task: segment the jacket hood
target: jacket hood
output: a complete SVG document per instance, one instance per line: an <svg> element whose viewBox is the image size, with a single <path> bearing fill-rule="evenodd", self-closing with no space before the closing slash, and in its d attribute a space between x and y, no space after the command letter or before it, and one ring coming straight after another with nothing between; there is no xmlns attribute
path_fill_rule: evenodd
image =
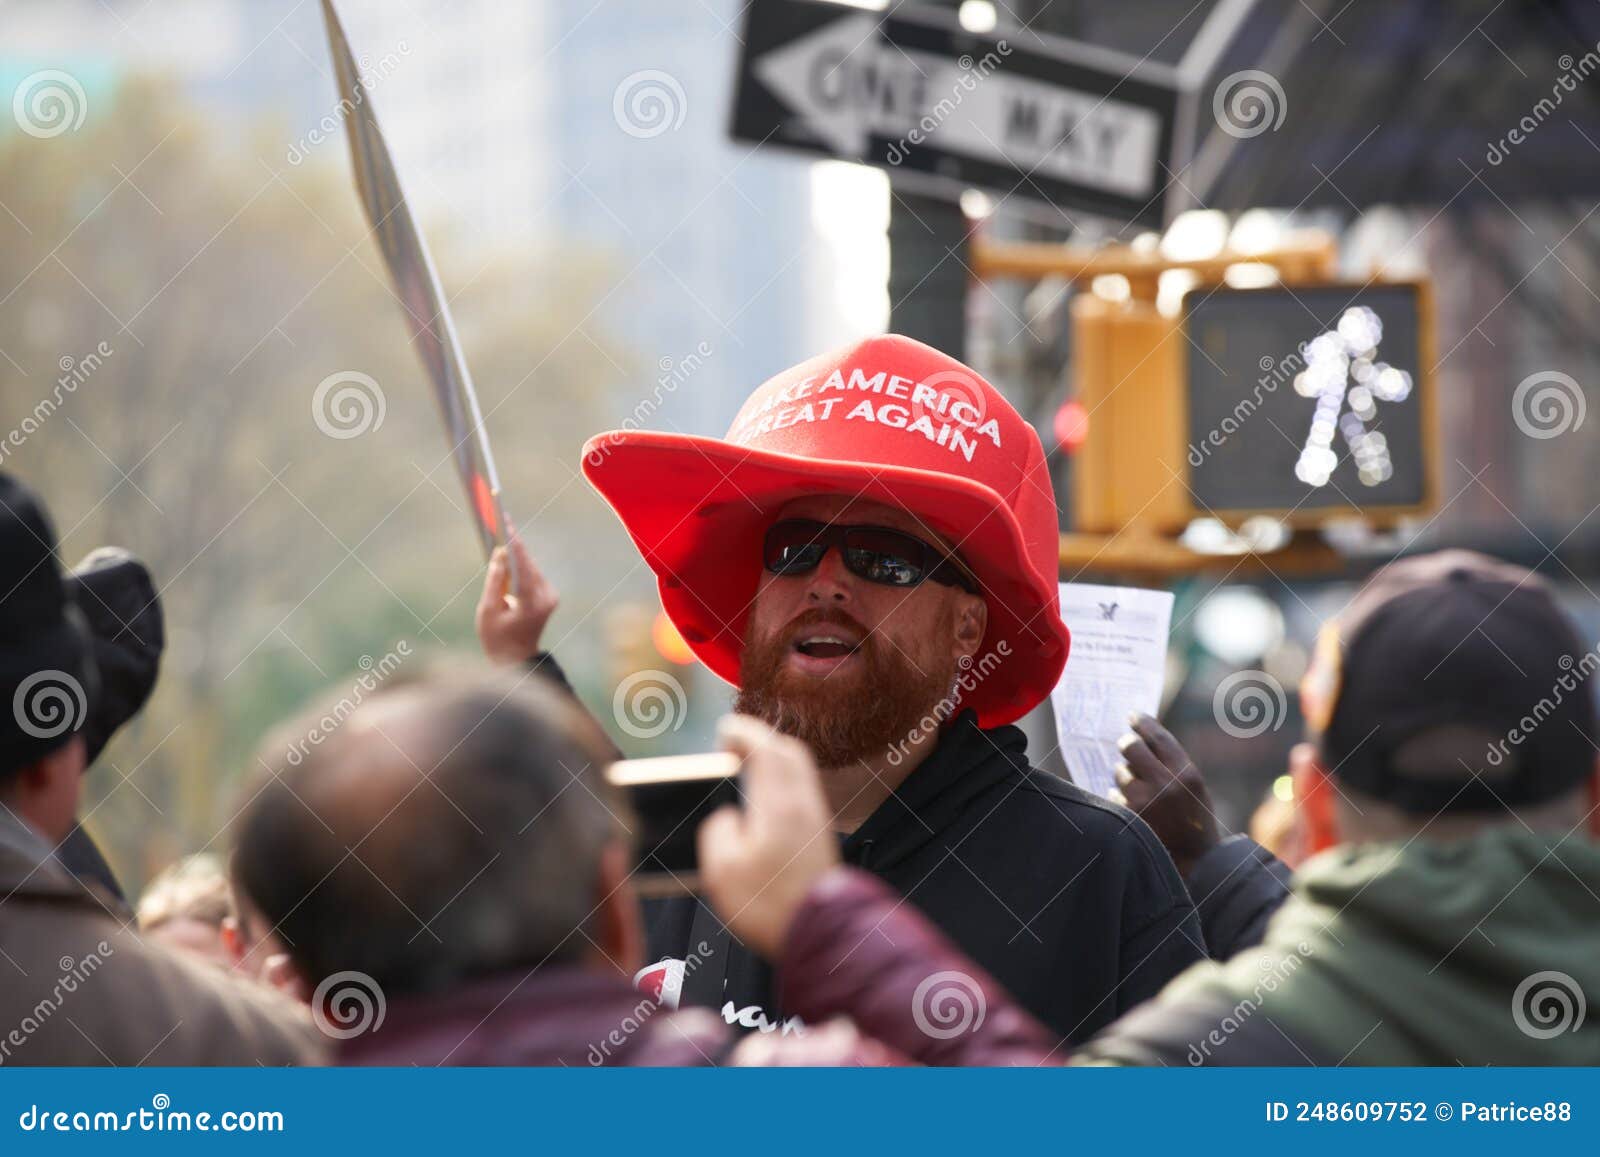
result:
<svg viewBox="0 0 1600 1157"><path fill-rule="evenodd" d="M1293 878L1293 894L1270 924L1262 947L1182 977L1171 987L1229 997L1234 1008L1259 1009L1291 1036L1312 1045L1319 1056L1356 1064L1411 1065L1592 1065L1600 1063L1600 1009L1587 1009L1587 994L1600 993L1600 845L1585 836L1536 833L1520 828L1491 830L1462 841L1374 845L1332 850L1305 863Z"/></svg>

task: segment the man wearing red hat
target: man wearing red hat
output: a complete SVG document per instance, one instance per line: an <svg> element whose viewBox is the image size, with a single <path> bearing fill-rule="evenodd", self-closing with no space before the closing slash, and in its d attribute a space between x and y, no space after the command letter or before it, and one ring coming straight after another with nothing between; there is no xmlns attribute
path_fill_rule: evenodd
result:
<svg viewBox="0 0 1600 1157"><path fill-rule="evenodd" d="M1029 766L1017 720L1048 696L1067 659L1070 639L1056 597L1058 513L1039 437L997 391L969 368L911 339L884 335L804 363L768 381L747 400L725 440L636 430L602 434L585 446L584 474L614 509L657 578L663 607L698 658L738 689L734 707L807 742L821 767L846 859L896 886L1061 1037L1083 1041L1205 953L1195 910L1166 851L1132 814ZM681 959L688 944L719 936L718 951L684 983L684 1000L711 1004L732 1024L792 1032L770 972L693 899L661 902L651 916L653 952ZM480 634L497 658L531 658L543 617L508 647L480 610ZM930 1031L943 1031L938 986L929 977ZM504 582L504 561L497 559L489 590Z"/></svg>

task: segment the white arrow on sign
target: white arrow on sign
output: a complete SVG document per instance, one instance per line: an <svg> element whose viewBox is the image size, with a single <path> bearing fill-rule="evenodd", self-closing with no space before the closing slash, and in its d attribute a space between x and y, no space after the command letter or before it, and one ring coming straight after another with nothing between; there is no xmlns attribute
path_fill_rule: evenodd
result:
<svg viewBox="0 0 1600 1157"><path fill-rule="evenodd" d="M754 76L800 118L800 124L844 158L865 159L872 136L889 139L891 165L916 148L991 163L1125 196L1153 196L1161 184L1158 161L1162 121L1156 111L1107 96L1007 73L1003 40L978 62L897 48L882 39L879 16L865 13L836 20L753 61Z"/></svg>

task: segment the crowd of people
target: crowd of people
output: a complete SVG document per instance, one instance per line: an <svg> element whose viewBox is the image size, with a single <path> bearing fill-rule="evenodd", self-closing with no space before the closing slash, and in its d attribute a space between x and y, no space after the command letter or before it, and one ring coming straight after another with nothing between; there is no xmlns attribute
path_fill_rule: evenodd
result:
<svg viewBox="0 0 1600 1157"><path fill-rule="evenodd" d="M663 606L699 659L737 688L718 740L738 762L739 796L698 823L696 887L640 889L630 803L605 774L620 752L540 645L557 593L515 537L492 558L475 620L484 657L445 657L398 672L310 745L298 741L331 712L322 704L265 739L216 849L172 864L131 906L77 816L85 771L155 686L164 639L156 584L133 555L108 549L65 573L42 500L15 477L0 480L0 745L0 1064L888 1065L1600 1064L1600 1018L1585 1020L1586 994L1600 991L1600 738L1587 676L1599 663L1537 574L1462 550L1407 557L1379 569L1323 631L1300 692L1311 732L1292 755L1295 866L1216 823L1202 772L1157 719L1132 718L1112 801L1032 767L1018 719L1047 698L1071 653L1056 594L1058 515L1038 436L974 371L919 343L888 335L813 359L758 388L723 439L618 430L584 447L584 469L658 577Z"/></svg>

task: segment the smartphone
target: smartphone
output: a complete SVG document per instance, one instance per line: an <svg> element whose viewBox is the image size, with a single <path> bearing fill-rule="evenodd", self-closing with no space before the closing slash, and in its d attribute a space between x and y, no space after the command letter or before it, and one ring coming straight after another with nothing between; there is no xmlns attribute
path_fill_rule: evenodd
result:
<svg viewBox="0 0 1600 1157"><path fill-rule="evenodd" d="M720 805L740 802L738 779L740 760L730 752L721 752L618 761L605 771L609 782L625 794L636 821L634 885L641 896L664 896L694 893L699 887L696 840L699 823Z"/></svg>

